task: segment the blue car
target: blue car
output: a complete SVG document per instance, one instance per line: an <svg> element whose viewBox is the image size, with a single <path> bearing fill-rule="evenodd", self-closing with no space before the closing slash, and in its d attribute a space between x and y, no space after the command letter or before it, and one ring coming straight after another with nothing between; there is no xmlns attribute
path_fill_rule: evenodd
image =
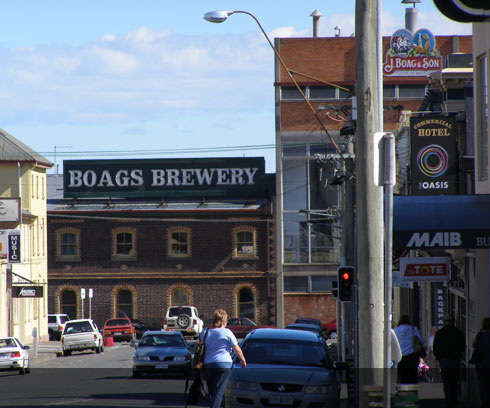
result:
<svg viewBox="0 0 490 408"><path fill-rule="evenodd" d="M242 369L237 359L235 359L225 394L225 407L249 407L292 406L302 408L317 406L328 407L337 407L340 400L340 383L339 372L331 358L324 340L315 332L286 329L257 329L250 333L240 345L248 365Z"/></svg>

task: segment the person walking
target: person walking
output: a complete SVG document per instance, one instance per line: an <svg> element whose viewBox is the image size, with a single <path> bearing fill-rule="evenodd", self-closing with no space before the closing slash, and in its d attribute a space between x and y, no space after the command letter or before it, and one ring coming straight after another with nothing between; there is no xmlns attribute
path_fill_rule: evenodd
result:
<svg viewBox="0 0 490 408"><path fill-rule="evenodd" d="M214 315L213 327L206 329L201 334L201 340L202 342L206 331L208 331L205 341L205 346L203 366L203 375L206 382L210 398L210 407L215 408L220 408L225 388L231 373L232 361L231 353L233 351L238 358L242 367L246 367L246 360L234 334L226 326L228 318L226 311L222 309L217 309Z"/></svg>
<svg viewBox="0 0 490 408"><path fill-rule="evenodd" d="M457 397L459 388L460 372L460 368L461 360L466 349L466 340L463 332L455 326L455 318L453 314L448 314L445 320L445 325L437 331L434 337L433 352L438 361L441 373L446 404L448 408L457 407Z"/></svg>
<svg viewBox="0 0 490 408"><path fill-rule="evenodd" d="M479 383L480 397L483 407L490 407L490 318L488 316L482 320L482 326L473 343L474 352L478 356L475 362L478 381Z"/></svg>
<svg viewBox="0 0 490 408"><path fill-rule="evenodd" d="M402 315L397 326L394 330L398 340L402 353L402 357L398 365L398 382L401 384L417 384L418 368L420 356L415 353L413 347L413 339L415 335L424 347L425 342L417 327L411 325L410 319L408 315Z"/></svg>

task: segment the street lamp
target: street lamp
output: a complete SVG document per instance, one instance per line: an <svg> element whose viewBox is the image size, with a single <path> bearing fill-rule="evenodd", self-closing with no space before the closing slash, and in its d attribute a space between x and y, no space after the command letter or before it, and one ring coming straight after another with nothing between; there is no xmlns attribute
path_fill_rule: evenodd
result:
<svg viewBox="0 0 490 408"><path fill-rule="evenodd" d="M249 12L236 10L235 11L216 10L205 13L204 18L206 21L214 23L221 23L227 20L230 15L235 14L245 14L254 19L274 52L279 62L299 92L318 122L321 129L325 132L336 151L337 151L342 159L345 163L345 159L341 151L329 133L318 112L309 101L293 75L296 72L288 68L280 55L273 45L271 41L257 18Z"/></svg>

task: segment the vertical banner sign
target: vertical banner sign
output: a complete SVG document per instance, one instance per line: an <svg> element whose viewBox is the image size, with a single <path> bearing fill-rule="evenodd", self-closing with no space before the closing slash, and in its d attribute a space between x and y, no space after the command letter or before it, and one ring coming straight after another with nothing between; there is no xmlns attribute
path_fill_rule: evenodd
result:
<svg viewBox="0 0 490 408"><path fill-rule="evenodd" d="M20 240L20 231L16 230L10 230L8 236L8 263L21 263Z"/></svg>
<svg viewBox="0 0 490 408"><path fill-rule="evenodd" d="M456 165L457 161L456 152L456 120L452 117L440 117L411 117L410 122L411 148L411 183L412 187L411 192L412 195L434 195L457 194L456 181Z"/></svg>
<svg viewBox="0 0 490 408"><path fill-rule="evenodd" d="M432 297L433 301L432 326L436 326L438 329L443 327L446 314L448 309L447 300L447 289L442 282L436 282L431 285L433 292Z"/></svg>

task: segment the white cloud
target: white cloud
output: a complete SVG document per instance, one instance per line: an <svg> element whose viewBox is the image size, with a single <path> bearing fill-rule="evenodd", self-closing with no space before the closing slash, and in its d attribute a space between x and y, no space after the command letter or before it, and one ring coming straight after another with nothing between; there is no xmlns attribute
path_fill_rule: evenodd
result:
<svg viewBox="0 0 490 408"><path fill-rule="evenodd" d="M102 47L98 46L94 46L91 51L92 55L103 64L102 69L102 73L121 74L129 74L137 70L139 64L136 58L121 51L117 51Z"/></svg>

